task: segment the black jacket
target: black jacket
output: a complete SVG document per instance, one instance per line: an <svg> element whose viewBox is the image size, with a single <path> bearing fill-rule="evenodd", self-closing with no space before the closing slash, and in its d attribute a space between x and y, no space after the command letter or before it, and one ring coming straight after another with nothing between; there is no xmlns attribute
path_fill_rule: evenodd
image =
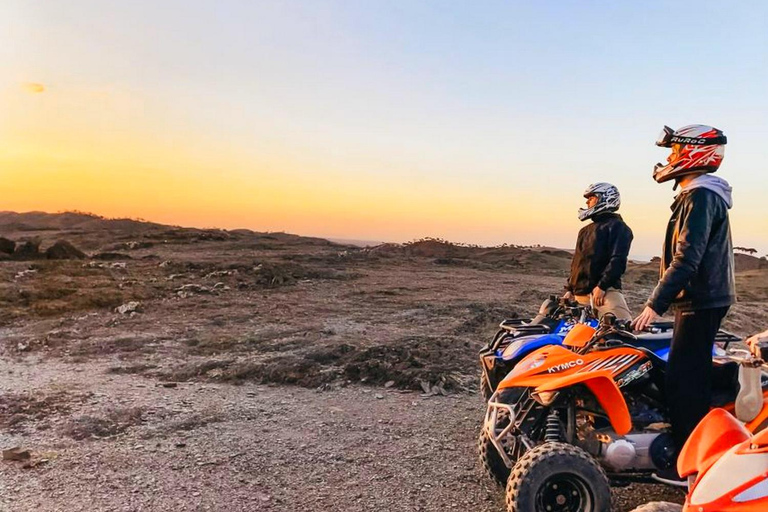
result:
<svg viewBox="0 0 768 512"><path fill-rule="evenodd" d="M593 217L593 221L579 231L576 247L572 261L570 274L566 289L577 295L587 295L597 286L604 290L611 288L621 289L621 277L626 269L627 259L633 237L632 231L622 219L620 215L613 213L605 213Z"/></svg>
<svg viewBox="0 0 768 512"><path fill-rule="evenodd" d="M678 310L694 310L728 306L736 302L733 252L727 204L718 194L705 188L696 188L678 195L671 208L673 212L667 228L661 265L661 278L646 305L651 307L657 314L664 314L672 304Z"/></svg>

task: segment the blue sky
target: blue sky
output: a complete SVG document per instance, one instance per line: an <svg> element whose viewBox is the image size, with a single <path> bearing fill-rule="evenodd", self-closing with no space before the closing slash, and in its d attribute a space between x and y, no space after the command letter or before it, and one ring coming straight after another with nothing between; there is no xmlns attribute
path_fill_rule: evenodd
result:
<svg viewBox="0 0 768 512"><path fill-rule="evenodd" d="M294 2L170 1L155 2L5 1L0 8L0 91L7 115L0 118L0 174L55 167L61 179L74 180L62 169L97 168L94 197L116 191L109 158L122 176L132 165L154 177L146 182L158 204L148 209L145 190L115 202L103 213L148 217L162 221L290 231L311 235L400 241L428 235L481 244L532 243L571 247L581 225L575 215L584 188L593 181L611 181L623 191L622 211L635 232L635 255L658 254L672 196L671 186L655 184L650 177L653 164L667 155L652 144L662 126L707 123L723 129L730 139L720 174L734 185L733 242L768 252L768 182L765 178L768 128L768 5L758 2L596 2L316 1ZM106 208L93 198L73 195L71 202L16 201L7 208ZM165 204L156 189L184 183L185 193ZM44 83L46 93L19 99L19 83ZM208 194L213 185L217 196L197 212L191 199ZM4 196L18 197L35 189L6 187ZM35 155L18 156L20 146L35 148Z"/></svg>

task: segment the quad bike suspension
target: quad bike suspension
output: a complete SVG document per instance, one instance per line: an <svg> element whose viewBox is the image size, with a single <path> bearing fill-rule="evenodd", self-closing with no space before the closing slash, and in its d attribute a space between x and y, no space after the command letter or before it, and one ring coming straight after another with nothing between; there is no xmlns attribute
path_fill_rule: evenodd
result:
<svg viewBox="0 0 768 512"><path fill-rule="evenodd" d="M551 411L547 417L546 422L545 435L544 437L546 442L556 442L561 441L561 425L558 413L557 411Z"/></svg>

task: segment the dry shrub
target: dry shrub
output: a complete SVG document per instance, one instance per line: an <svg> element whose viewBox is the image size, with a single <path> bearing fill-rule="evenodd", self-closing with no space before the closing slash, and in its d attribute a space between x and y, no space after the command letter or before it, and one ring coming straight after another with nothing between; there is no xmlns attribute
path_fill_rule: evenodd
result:
<svg viewBox="0 0 768 512"><path fill-rule="evenodd" d="M114 374L121 375L119 374L130 375L140 375L148 372L158 367L157 365L151 364L141 363L132 365L118 366L111 367L107 369L106 373L110 374Z"/></svg>
<svg viewBox="0 0 768 512"><path fill-rule="evenodd" d="M29 393L8 393L0 395L0 428L16 431L20 430L25 423L42 420L51 415L68 414L71 408L72 401L81 401L91 395L74 395L64 392L57 392L46 395L41 395Z"/></svg>
<svg viewBox="0 0 768 512"><path fill-rule="evenodd" d="M187 417L173 420L167 424L167 430L172 432L183 431L191 431L205 426L209 424L222 422L226 420L223 414L214 412L204 412L202 413L195 413Z"/></svg>
<svg viewBox="0 0 768 512"><path fill-rule="evenodd" d="M90 268L83 268L82 263L64 260L35 262L31 267L35 272L21 279L13 279L13 272L19 272L19 268L5 269L6 279L0 280L0 307L4 312L3 319L8 320L19 318L39 316L48 317L106 308L113 308L130 300L141 300L151 297L152 293L150 289L119 288L120 281L108 269Z"/></svg>
<svg viewBox="0 0 768 512"><path fill-rule="evenodd" d="M70 355L75 356L89 356L103 354L111 354L143 353L149 351L148 344L152 343L153 338L145 336L132 336L128 335L109 338L91 338L80 342L69 350Z"/></svg>
<svg viewBox="0 0 768 512"><path fill-rule="evenodd" d="M187 363L169 371L158 372L157 376L164 380L181 382L199 378L204 378L213 374L221 373L235 361L231 359L224 360L211 360L200 362Z"/></svg>
<svg viewBox="0 0 768 512"><path fill-rule="evenodd" d="M343 344L264 359L228 360L212 360L184 365L172 370L158 374L160 378L180 381L198 379L231 382L236 384L246 381L253 381L265 384L287 384L305 387L317 387L327 383L349 380L378 385L393 381L396 387L417 390L422 389L422 382L439 383L446 389L463 389L467 368L476 369L476 351L460 338L447 336L418 336L402 338L385 345L361 348Z"/></svg>
<svg viewBox="0 0 768 512"><path fill-rule="evenodd" d="M124 432L129 428L141 423L144 410L139 407L133 407L129 408L118 408L109 410L104 417L86 415L80 416L67 422L62 430L63 434L76 440L111 437Z"/></svg>

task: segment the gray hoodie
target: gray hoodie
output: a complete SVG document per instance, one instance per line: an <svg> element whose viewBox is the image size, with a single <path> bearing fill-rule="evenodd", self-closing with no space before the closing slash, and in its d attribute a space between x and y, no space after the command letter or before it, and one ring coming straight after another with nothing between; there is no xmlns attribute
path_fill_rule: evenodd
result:
<svg viewBox="0 0 768 512"><path fill-rule="evenodd" d="M681 190L680 194L688 192L696 188L705 188L714 192L723 199L729 209L731 208L733 203L732 198L732 188L727 181L717 176L710 174L702 174L691 181L685 188Z"/></svg>

